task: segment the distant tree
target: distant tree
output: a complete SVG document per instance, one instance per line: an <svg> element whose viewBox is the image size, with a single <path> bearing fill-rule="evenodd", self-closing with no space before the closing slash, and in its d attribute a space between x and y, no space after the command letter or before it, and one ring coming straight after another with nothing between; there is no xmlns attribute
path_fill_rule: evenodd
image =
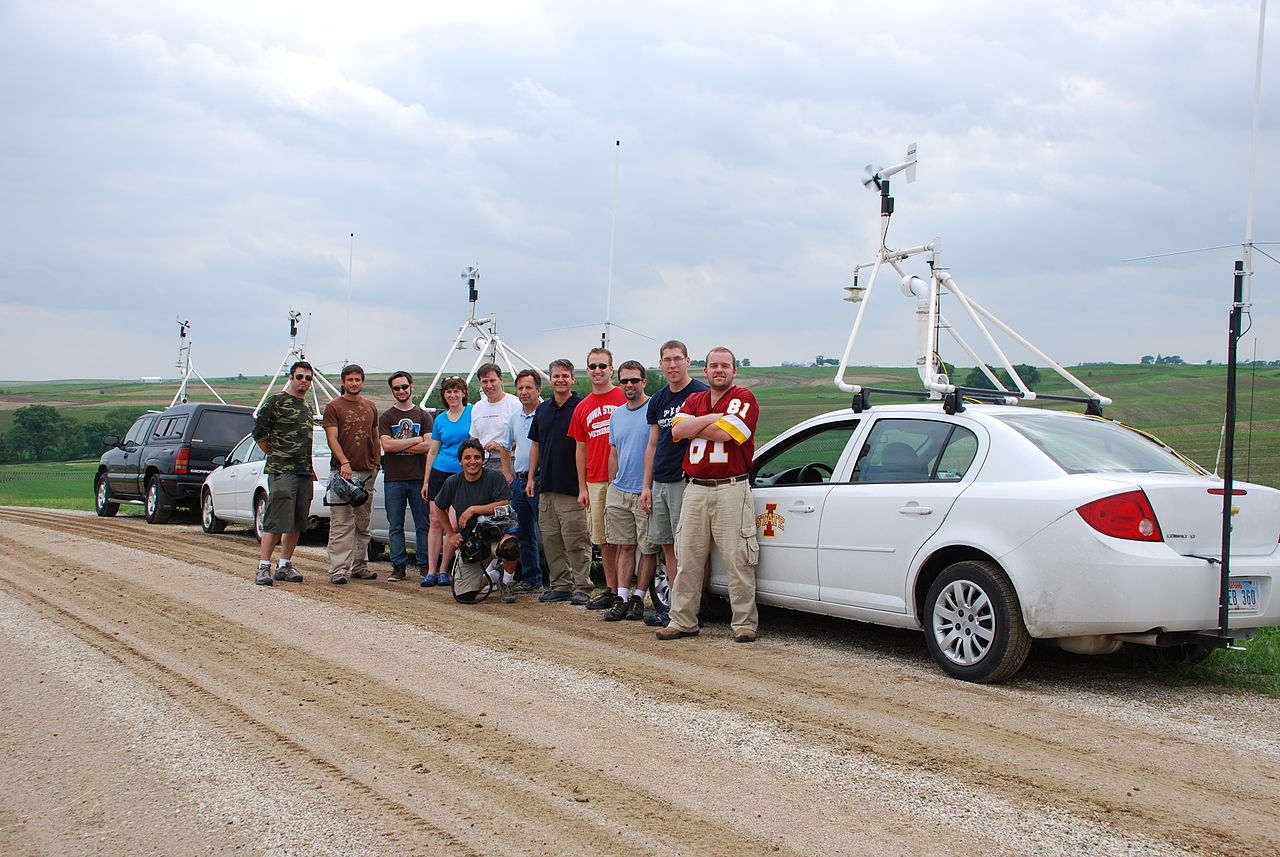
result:
<svg viewBox="0 0 1280 857"><path fill-rule="evenodd" d="M1139 362L1143 365L1152 365L1155 361L1155 357L1152 355L1144 355Z"/></svg>
<svg viewBox="0 0 1280 857"><path fill-rule="evenodd" d="M982 371L980 367L973 367L966 376L962 386L983 389L995 389L994 385L986 375Z"/></svg>
<svg viewBox="0 0 1280 857"><path fill-rule="evenodd" d="M982 371L980 367L975 367L969 371L962 386L984 389L996 389L989 379ZM1014 368L1028 389L1034 390L1040 381L1040 374L1038 368L1025 364L1015 364ZM1004 388L1012 390L1017 388L1008 372L1002 368L998 370L988 365L988 369L995 375Z"/></svg>
<svg viewBox="0 0 1280 857"><path fill-rule="evenodd" d="M690 363L691 367L705 367L706 363L705 359L694 359Z"/></svg>
<svg viewBox="0 0 1280 857"><path fill-rule="evenodd" d="M741 367L751 367L751 362L750 358L742 358L739 362Z"/></svg>
<svg viewBox="0 0 1280 857"><path fill-rule="evenodd" d="M1183 365L1186 363L1180 355L1169 355L1171 356L1158 357L1156 362L1163 365Z"/></svg>
<svg viewBox="0 0 1280 857"><path fill-rule="evenodd" d="M67 426L65 418L53 407L45 405L29 405L16 410L13 415L14 425L9 434L9 443L25 458L29 457L34 460L46 460L61 442Z"/></svg>

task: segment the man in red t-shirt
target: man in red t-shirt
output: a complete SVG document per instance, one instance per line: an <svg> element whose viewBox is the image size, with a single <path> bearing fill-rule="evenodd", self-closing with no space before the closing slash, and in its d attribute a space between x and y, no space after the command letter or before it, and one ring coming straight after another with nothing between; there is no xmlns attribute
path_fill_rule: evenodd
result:
<svg viewBox="0 0 1280 857"><path fill-rule="evenodd" d="M618 585L616 563L616 547L606 543L604 517L607 489L610 481L609 468L609 425L613 409L626 403L625 396L621 389L613 384L613 356L607 349L597 348L588 352L587 372L593 391L576 406L570 425L569 436L576 441L576 455L579 486L578 503L588 511L589 534L593 543L600 546L607 591L586 603L587 609L606 610L614 605Z"/></svg>
<svg viewBox="0 0 1280 857"><path fill-rule="evenodd" d="M731 627L735 642L755 642L757 635L757 613L755 599L755 569L758 559L754 510L749 483L759 408L751 391L735 385L737 359L728 348L714 348L707 354L705 374L711 389L691 394L672 421L672 439L689 441L683 466L689 482L683 499L676 548L679 571L673 584L669 626L655 634L662 641L698 635L697 612L702 592L706 558L713 543L718 546L726 568L732 614Z"/></svg>

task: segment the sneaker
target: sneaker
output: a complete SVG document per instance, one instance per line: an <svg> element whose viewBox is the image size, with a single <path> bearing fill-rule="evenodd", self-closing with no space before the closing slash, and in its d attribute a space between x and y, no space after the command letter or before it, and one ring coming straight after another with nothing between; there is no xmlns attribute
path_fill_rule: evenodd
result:
<svg viewBox="0 0 1280 857"><path fill-rule="evenodd" d="M501 598L503 603L515 603L517 600L514 581L513 583L502 583L498 585L501 593Z"/></svg>
<svg viewBox="0 0 1280 857"><path fill-rule="evenodd" d="M733 638L735 643L754 643L757 639L757 634L752 631L744 630L736 633Z"/></svg>
<svg viewBox="0 0 1280 857"><path fill-rule="evenodd" d="M344 585L348 583L348 579L346 575L338 575L334 576L331 576L330 583L337 585Z"/></svg>
<svg viewBox="0 0 1280 857"><path fill-rule="evenodd" d="M271 568L269 564L259 564L256 569L255 584L266 586L272 586L273 582Z"/></svg>
<svg viewBox="0 0 1280 857"><path fill-rule="evenodd" d="M452 579L449 573L445 572L440 572L437 577L437 584L441 586L452 586Z"/></svg>
<svg viewBox="0 0 1280 857"><path fill-rule="evenodd" d="M670 621L668 612L656 612L648 616L644 617L643 621L645 625L652 627L666 627Z"/></svg>
<svg viewBox="0 0 1280 857"><path fill-rule="evenodd" d="M293 583L299 583L303 581L303 577L294 569L290 562L278 568L274 575L274 580Z"/></svg>
<svg viewBox="0 0 1280 857"><path fill-rule="evenodd" d="M438 580L436 574L424 574L419 582L420 587L433 587L437 585Z"/></svg>
<svg viewBox="0 0 1280 857"><path fill-rule="evenodd" d="M518 593L530 593L535 592L541 589L541 587L528 581L522 581L515 584L515 591Z"/></svg>
<svg viewBox="0 0 1280 857"><path fill-rule="evenodd" d="M590 599L587 593L582 591L575 591L570 596L569 602L575 606L585 606L589 603Z"/></svg>
<svg viewBox="0 0 1280 857"><path fill-rule="evenodd" d="M611 607L602 616L602 621L619 621L627 617L629 603L624 601L618 596Z"/></svg>
<svg viewBox="0 0 1280 857"><path fill-rule="evenodd" d="M624 619L634 621L641 621L644 617L644 600L639 596L632 595L627 604Z"/></svg>
<svg viewBox="0 0 1280 857"><path fill-rule="evenodd" d="M614 606L617 596L612 590L605 590L603 593L587 601L585 605L587 610L607 610Z"/></svg>
<svg viewBox="0 0 1280 857"><path fill-rule="evenodd" d="M350 574L352 578L366 580L372 580L377 578L377 573L366 568L359 571L354 571Z"/></svg>
<svg viewBox="0 0 1280 857"><path fill-rule="evenodd" d="M682 631L668 627L655 633L656 638L660 640L666 641L690 637L695 637L699 635L699 630L687 631Z"/></svg>
<svg viewBox="0 0 1280 857"><path fill-rule="evenodd" d="M396 564L387 579L388 582L402 582L405 578L405 564Z"/></svg>
<svg viewBox="0 0 1280 857"><path fill-rule="evenodd" d="M563 602L571 601L572 597L571 593L552 589L548 589L542 593L538 600L542 603Z"/></svg>

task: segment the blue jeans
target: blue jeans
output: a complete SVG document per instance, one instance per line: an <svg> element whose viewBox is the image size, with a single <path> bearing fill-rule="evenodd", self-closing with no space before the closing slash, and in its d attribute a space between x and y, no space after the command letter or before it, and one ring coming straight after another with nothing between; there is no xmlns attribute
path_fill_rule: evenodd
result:
<svg viewBox="0 0 1280 857"><path fill-rule="evenodd" d="M429 503L421 497L421 481L389 481L384 483L385 509L389 525L388 534L392 566L408 564L404 527L406 503L411 511L415 528L416 562L425 568L428 553L427 540L430 521Z"/></svg>
<svg viewBox="0 0 1280 857"><path fill-rule="evenodd" d="M520 562L524 581L541 586L549 582L549 571L542 565L540 550L541 535L538 529L538 491L531 500L525 495L527 479L515 476L512 486L512 506L517 516L520 553Z"/></svg>

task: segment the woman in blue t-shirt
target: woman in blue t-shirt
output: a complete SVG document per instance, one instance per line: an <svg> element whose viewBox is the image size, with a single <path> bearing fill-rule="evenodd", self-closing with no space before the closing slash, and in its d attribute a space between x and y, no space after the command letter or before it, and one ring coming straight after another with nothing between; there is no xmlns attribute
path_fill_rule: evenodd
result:
<svg viewBox="0 0 1280 857"><path fill-rule="evenodd" d="M427 471L422 491L424 498L431 502L449 475L462 471L457 449L470 436L471 420L471 406L467 403L468 393L466 382L457 376L443 380L440 389L441 400L446 409L443 413L436 415L433 422L431 445L426 457ZM443 531L433 512L428 537L428 556L427 571L419 586L451 585L450 571L455 548L443 539Z"/></svg>

